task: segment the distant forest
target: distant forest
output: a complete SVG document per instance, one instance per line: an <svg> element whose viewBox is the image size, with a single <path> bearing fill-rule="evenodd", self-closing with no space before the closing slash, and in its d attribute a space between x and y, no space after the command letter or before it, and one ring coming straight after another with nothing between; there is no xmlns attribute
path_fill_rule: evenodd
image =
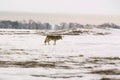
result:
<svg viewBox="0 0 120 80"><path fill-rule="evenodd" d="M43 30L54 30L52 29L57 30L70 29L85 28L95 28L93 27L100 28L111 28L120 29L120 26L113 23L106 23L99 25L94 25L88 24L84 25L79 23L71 23L73 22L69 23L65 23L65 22L58 24L52 25L54 24L46 23L36 22L32 20L26 21L17 21L5 20L1 20L0 23L0 29L28 29Z"/></svg>

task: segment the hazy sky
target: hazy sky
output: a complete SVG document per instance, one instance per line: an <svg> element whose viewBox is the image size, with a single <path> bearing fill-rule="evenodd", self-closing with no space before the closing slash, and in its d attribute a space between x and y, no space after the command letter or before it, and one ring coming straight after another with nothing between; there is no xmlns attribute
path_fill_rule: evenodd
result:
<svg viewBox="0 0 120 80"><path fill-rule="evenodd" d="M116 15L120 15L120 0L0 0L0 12L4 11L17 12L31 12L35 13L39 12L44 13L57 13L78 14L99 14Z"/></svg>
<svg viewBox="0 0 120 80"><path fill-rule="evenodd" d="M0 0L0 20L27 20L32 19L37 21L54 23L69 22L75 22L85 24L99 24L108 22L118 24L120 25L120 0Z"/></svg>

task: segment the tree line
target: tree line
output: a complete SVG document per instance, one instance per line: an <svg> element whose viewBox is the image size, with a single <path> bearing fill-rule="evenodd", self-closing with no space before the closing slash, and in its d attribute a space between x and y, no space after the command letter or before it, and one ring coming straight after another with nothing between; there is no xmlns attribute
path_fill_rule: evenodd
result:
<svg viewBox="0 0 120 80"><path fill-rule="evenodd" d="M3 20L1 21L0 22L0 28L5 29L39 29L44 30L45 29L50 30L52 27L52 25L48 23L46 23L36 22L32 20L27 21L29 22L25 21L13 21L7 20Z"/></svg>
<svg viewBox="0 0 120 80"><path fill-rule="evenodd" d="M73 22L69 23L65 23L65 22L58 24L53 25L49 23L46 23L36 22L32 20L26 21L22 20L24 21L17 21L5 20L1 20L0 23L0 28L3 29L28 29L43 30L54 30L52 29L57 30L70 29L85 28L94 28L92 27L101 28L113 28L120 29L120 26L117 25L112 23L106 23L99 25L94 25L88 24L84 25L79 23L71 23Z"/></svg>

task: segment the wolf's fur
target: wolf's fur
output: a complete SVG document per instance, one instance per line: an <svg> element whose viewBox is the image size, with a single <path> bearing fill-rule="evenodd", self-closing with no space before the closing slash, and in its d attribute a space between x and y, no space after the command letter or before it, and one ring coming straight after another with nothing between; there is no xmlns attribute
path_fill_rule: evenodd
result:
<svg viewBox="0 0 120 80"><path fill-rule="evenodd" d="M54 45L56 45L56 41L62 39L62 36L58 35L58 36L51 35L47 35L44 42L46 44L47 42L49 46L51 44L49 43L52 39L54 41Z"/></svg>

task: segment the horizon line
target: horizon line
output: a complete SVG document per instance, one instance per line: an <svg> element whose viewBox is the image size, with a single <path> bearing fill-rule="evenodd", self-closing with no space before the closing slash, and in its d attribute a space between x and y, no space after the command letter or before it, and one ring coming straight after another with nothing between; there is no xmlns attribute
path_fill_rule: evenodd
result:
<svg viewBox="0 0 120 80"><path fill-rule="evenodd" d="M72 16L76 15L80 16L78 15L84 15L97 16L120 16L120 14L101 14L89 13L90 14L84 13L62 13L48 12L26 12L22 11L24 12L18 11L0 11L0 13L4 13L17 14L44 14L55 15L53 14L58 15L74 15Z"/></svg>

